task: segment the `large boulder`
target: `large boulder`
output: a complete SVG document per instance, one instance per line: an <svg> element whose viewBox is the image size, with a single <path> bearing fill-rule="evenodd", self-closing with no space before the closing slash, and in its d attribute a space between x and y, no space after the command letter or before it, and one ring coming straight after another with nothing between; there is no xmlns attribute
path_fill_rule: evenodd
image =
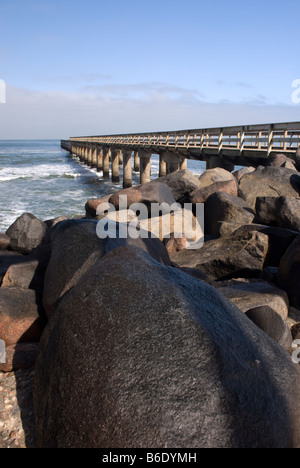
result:
<svg viewBox="0 0 300 468"><path fill-rule="evenodd" d="M258 197L256 204L256 212L258 217L262 223L271 225L275 225L283 228L295 230L300 232L300 198L274 197Z"/></svg>
<svg viewBox="0 0 300 468"><path fill-rule="evenodd" d="M280 153L275 153L270 156L268 160L268 166L284 167L288 164L294 167L292 168L295 169L295 161L284 154Z"/></svg>
<svg viewBox="0 0 300 468"><path fill-rule="evenodd" d="M207 170L199 177L200 187L202 188L210 186L216 183L226 182L228 181L232 181L236 182L236 179L234 175L230 172L222 168L218 167L215 167L217 168Z"/></svg>
<svg viewBox="0 0 300 468"><path fill-rule="evenodd" d="M125 245L136 245L148 252L158 261L170 265L170 261L168 253L165 247L159 239L155 238L139 238L135 239L129 238L110 238L100 239L97 235L97 221L93 220L68 220L62 222L55 226L52 232L52 252L50 260L45 276L45 281L43 299L44 308L48 317L52 316L61 297L74 287L82 276L102 257L115 248Z"/></svg>
<svg viewBox="0 0 300 468"><path fill-rule="evenodd" d="M86 215L89 218L95 218L97 215L97 211L98 207L102 204L107 204L111 196L111 194L101 198L89 199L86 203L85 205Z"/></svg>
<svg viewBox="0 0 300 468"><path fill-rule="evenodd" d="M189 201L191 193L198 189L200 186L200 182L197 177L193 175L190 171L186 170L182 170L173 172L167 175L154 180L153 182L157 182L162 183L168 185L174 197L177 202Z"/></svg>
<svg viewBox="0 0 300 468"><path fill-rule="evenodd" d="M280 167L259 167L256 171L245 175L241 179L239 185L239 196L246 200L252 209L255 210L256 202L257 197L278 197L283 196L292 198L300 196L300 174L298 174L293 170Z"/></svg>
<svg viewBox="0 0 300 468"><path fill-rule="evenodd" d="M295 231L281 228L273 226L268 226L256 224L250 224L248 225L240 226L233 232L234 236L243 236L250 232L258 231L268 236L269 242L269 246L267 255L265 263L265 266L271 266L278 267L281 260L286 251L297 236L299 234Z"/></svg>
<svg viewBox="0 0 300 468"><path fill-rule="evenodd" d="M22 342L31 342L38 341L42 333L45 323L41 315L42 313L36 302L36 296L34 290L24 290L17 288L0 288L0 338L5 342L7 346Z"/></svg>
<svg viewBox="0 0 300 468"><path fill-rule="evenodd" d="M241 236L232 236L230 240L226 238L221 238L209 241L204 243L203 247L197 250L183 250L175 253L170 256L171 260L181 267L198 268L206 273L211 280L217 280L244 277L254 277L260 274L263 269L268 250L268 236L262 233L254 231Z"/></svg>
<svg viewBox="0 0 300 468"><path fill-rule="evenodd" d="M110 204L114 205L117 210L120 209L121 204L120 200L120 196L127 196L127 205L122 207L123 209L130 208L131 205L136 203L145 204L150 210L151 204L160 204L165 203L169 205L175 204L176 201L168 185L155 181L144 184L136 186L121 190L110 196L109 201Z"/></svg>
<svg viewBox="0 0 300 468"><path fill-rule="evenodd" d="M191 202L194 204L199 203L203 203L213 194L217 192L223 192L236 197L238 196L238 188L237 181L234 179L230 180L221 182L217 182L202 188L200 188L191 194Z"/></svg>
<svg viewBox="0 0 300 468"><path fill-rule="evenodd" d="M300 281L300 236L297 236L296 238L287 250L285 254L282 258L280 263L278 277L278 285L287 292L290 300L291 305L296 308L300 309L300 287L299 289Z"/></svg>
<svg viewBox="0 0 300 468"><path fill-rule="evenodd" d="M10 243L12 250L25 254L31 253L34 249L43 244L48 243L50 239L50 235L49 230L46 224L40 220L30 213L24 213L9 227L6 233L10 238Z"/></svg>
<svg viewBox="0 0 300 468"><path fill-rule="evenodd" d="M220 222L231 222L245 224L253 223L255 214L246 202L242 199L229 194L221 192L216 192L208 198L205 204L205 233L219 236Z"/></svg>
<svg viewBox="0 0 300 468"><path fill-rule="evenodd" d="M98 262L90 270L64 298L42 337L41 349L36 366L34 385L34 400L37 448L163 448L167 447L212 448L279 448L300 446L300 405L298 395L300 372L287 353L213 288L200 281L173 268L158 263L150 255L135 247L122 247L111 252Z"/></svg>
<svg viewBox="0 0 300 468"><path fill-rule="evenodd" d="M244 175L255 171L257 169L254 167L250 166L248 167L244 167L240 169L233 172L232 174L233 174L239 183L240 180Z"/></svg>
<svg viewBox="0 0 300 468"><path fill-rule="evenodd" d="M267 306L275 312L284 320L288 319L289 303L288 296L284 291L265 281L253 279L238 279L226 281L216 282L213 285L226 297L238 307L241 311L245 313L249 310L258 307Z"/></svg>

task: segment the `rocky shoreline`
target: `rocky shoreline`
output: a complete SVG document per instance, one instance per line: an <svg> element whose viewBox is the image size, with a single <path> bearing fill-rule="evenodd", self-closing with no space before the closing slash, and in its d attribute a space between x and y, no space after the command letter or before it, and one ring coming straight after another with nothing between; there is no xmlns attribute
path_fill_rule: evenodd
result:
<svg viewBox="0 0 300 468"><path fill-rule="evenodd" d="M232 173L220 168L208 170L198 178L186 170L175 172L144 185L125 189L101 199L88 199L82 219L39 220L32 213L24 213L0 238L0 338L6 345L6 363L0 364L0 397L4 406L0 413L0 447L178 447L300 447L300 404L297 387L300 383L300 367L292 361L293 342L300 338L300 157L299 149L293 160L281 154L270 158L267 166L245 168ZM169 225L167 235L162 233L163 214L152 222L147 218L139 221L139 229L156 231L157 238L99 239L96 233L97 223L110 217L98 209L105 203L117 210L117 221L130 222L136 217L131 208L135 203L145 204L149 211L153 203L192 205L194 219L196 204L204 204L204 245L198 249L190 249L194 239L186 233L178 239L174 220ZM20 426L22 418L26 418L27 436ZM126 195L127 207L120 206L121 195ZM22 398L22 378L26 389L26 398Z"/></svg>

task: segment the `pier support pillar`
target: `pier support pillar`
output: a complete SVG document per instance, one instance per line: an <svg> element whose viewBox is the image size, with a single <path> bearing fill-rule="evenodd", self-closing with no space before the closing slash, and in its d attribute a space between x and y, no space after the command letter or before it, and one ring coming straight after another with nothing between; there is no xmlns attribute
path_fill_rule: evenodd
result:
<svg viewBox="0 0 300 468"><path fill-rule="evenodd" d="M92 150L92 167L95 168L97 167L97 162L98 152L98 148L96 147L95 146Z"/></svg>
<svg viewBox="0 0 300 468"><path fill-rule="evenodd" d="M140 183L142 184L150 182L151 178L151 153L147 152L143 150L139 150L140 166Z"/></svg>
<svg viewBox="0 0 300 468"><path fill-rule="evenodd" d="M180 163L180 165L179 169L182 170L186 170L187 168L187 159L185 158L183 158Z"/></svg>
<svg viewBox="0 0 300 468"><path fill-rule="evenodd" d="M97 160L97 172L99 172L103 170L103 149L101 148L98 149Z"/></svg>
<svg viewBox="0 0 300 468"><path fill-rule="evenodd" d="M181 156L175 153L167 152L162 152L161 155L164 160L166 164L166 170L167 174L180 170L179 169L182 158Z"/></svg>
<svg viewBox="0 0 300 468"><path fill-rule="evenodd" d="M163 154L160 154L159 159L159 177L166 176L167 174L167 165L164 159L164 158Z"/></svg>
<svg viewBox="0 0 300 468"><path fill-rule="evenodd" d="M134 151L134 172L140 172L140 161L138 151Z"/></svg>
<svg viewBox="0 0 300 468"><path fill-rule="evenodd" d="M121 149L119 152L119 166L122 166L123 164L123 154Z"/></svg>
<svg viewBox="0 0 300 468"><path fill-rule="evenodd" d="M115 148L111 150L112 166L112 181L113 183L117 183L120 181L119 170L119 156L120 150Z"/></svg>
<svg viewBox="0 0 300 468"><path fill-rule="evenodd" d="M123 188L128 188L132 186L132 151L130 150L124 150L122 151L123 165Z"/></svg>
<svg viewBox="0 0 300 468"><path fill-rule="evenodd" d="M211 169L218 168L216 167L222 168L230 172L232 172L234 169L234 164L231 163L225 160L219 156L217 155L213 155L208 157L207 156L206 170Z"/></svg>
<svg viewBox="0 0 300 468"><path fill-rule="evenodd" d="M85 154L84 161L85 159L85 164L88 164L88 152L89 150L87 146L86 145L84 152L85 150Z"/></svg>
<svg viewBox="0 0 300 468"><path fill-rule="evenodd" d="M92 147L89 147L88 150L88 165L91 166L92 166Z"/></svg>
<svg viewBox="0 0 300 468"><path fill-rule="evenodd" d="M104 149L103 147L103 178L105 179L109 179L110 173L110 152L109 148L105 147Z"/></svg>

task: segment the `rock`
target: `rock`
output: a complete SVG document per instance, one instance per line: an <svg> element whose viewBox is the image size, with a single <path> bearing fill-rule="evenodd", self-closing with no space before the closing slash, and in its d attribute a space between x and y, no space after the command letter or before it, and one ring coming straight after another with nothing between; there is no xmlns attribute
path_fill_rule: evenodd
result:
<svg viewBox="0 0 300 468"><path fill-rule="evenodd" d="M246 224L242 223L234 223L222 221L220 223L219 220L216 224L216 232L218 232L220 237L231 237L232 234L240 228L244 226Z"/></svg>
<svg viewBox="0 0 300 468"><path fill-rule="evenodd" d="M205 234L219 235L220 222L231 222L245 224L252 223L255 215L246 202L240 198L221 192L217 192L209 197L205 204Z"/></svg>
<svg viewBox="0 0 300 468"><path fill-rule="evenodd" d="M183 234L181 238L176 238L174 237L174 233L172 233L169 238L164 238L163 242L169 254L170 255L174 253L185 249L189 247L190 245L189 241L187 239Z"/></svg>
<svg viewBox="0 0 300 468"><path fill-rule="evenodd" d="M190 194L196 190L200 187L200 183L197 177L193 175L190 171L186 170L182 170L180 171L176 171L152 181L162 183L168 185L171 190L173 196L176 201L180 203L184 201L187 202L189 201Z"/></svg>
<svg viewBox="0 0 300 468"><path fill-rule="evenodd" d="M43 299L44 308L48 317L52 316L61 297L74 287L82 276L102 257L112 250L123 245L137 245L151 254L156 260L168 265L171 264L167 250L159 239L150 238L148 239L130 239L132 238L122 239L118 238L114 239L109 238L101 239L97 236L96 230L97 226L97 221L93 220L67 220L57 225L52 232L52 252L50 261L45 276L45 281Z"/></svg>
<svg viewBox="0 0 300 468"><path fill-rule="evenodd" d="M282 167L293 170L297 172L297 170L295 162L293 160L289 160L285 162L281 167Z"/></svg>
<svg viewBox="0 0 300 468"><path fill-rule="evenodd" d="M6 347L6 364L0 364L0 371L5 373L28 369L34 366L36 361L39 349L39 343L20 343Z"/></svg>
<svg viewBox="0 0 300 468"><path fill-rule="evenodd" d="M299 406L298 389L300 385L300 371L284 350L257 327L213 288L203 282L157 262L148 254L135 247L122 247L111 252L98 262L77 284L61 302L57 311L43 335L35 372L34 397L37 448L90 448L113 447L117 448L168 447L213 448L300 447ZM112 286L117 278L118 284L112 294Z"/></svg>
<svg viewBox="0 0 300 468"><path fill-rule="evenodd" d="M239 186L239 196L243 198L250 206L255 211L256 201L257 197L278 197L283 196L292 198L300 196L300 176L292 170L279 167L264 167L266 168L259 167L256 171L249 174L244 175L240 181Z"/></svg>
<svg viewBox="0 0 300 468"><path fill-rule="evenodd" d="M269 283L260 280L252 279L235 279L237 280L224 281L212 283L214 287L238 307L241 311L245 313L251 309L268 306L270 308L284 320L286 320L288 316L289 305L289 301L286 293L282 290Z"/></svg>
<svg viewBox="0 0 300 468"><path fill-rule="evenodd" d="M236 171L235 171L231 174L234 175L238 182L239 182L242 177L246 174L253 172L257 169L254 167L248 166L250 167L245 167Z"/></svg>
<svg viewBox="0 0 300 468"><path fill-rule="evenodd" d="M296 166L299 172L300 169L300 146L299 146L296 152L295 158L296 164Z"/></svg>
<svg viewBox="0 0 300 468"><path fill-rule="evenodd" d="M64 216L60 216L52 219L46 220L43 222L47 225L49 229L52 229L58 223L68 219L68 218Z"/></svg>
<svg viewBox="0 0 300 468"><path fill-rule="evenodd" d="M101 208L99 204L97 211L98 215L95 217L98 221L104 218L112 220L118 223L129 223L135 220L138 224L138 218L136 214L133 210L127 209L128 210L123 210L107 212L107 205L104 205L104 210L103 212Z"/></svg>
<svg viewBox="0 0 300 468"><path fill-rule="evenodd" d="M24 261L24 256L21 254L16 252L6 251L0 251L0 282L2 282L2 280L8 268L12 265Z"/></svg>
<svg viewBox="0 0 300 468"><path fill-rule="evenodd" d="M267 255L265 263L265 266L271 266L278 267L282 257L285 253L288 248L297 236L298 234L297 232L277 227L261 225L257 224L250 224L238 228L233 234L236 236L243 236L247 233L257 231L262 233L268 236L269 242L269 246Z"/></svg>
<svg viewBox="0 0 300 468"><path fill-rule="evenodd" d="M10 245L10 239L6 234L0 233L0 251L5 251Z"/></svg>
<svg viewBox="0 0 300 468"><path fill-rule="evenodd" d="M40 220L30 213L25 213L17 219L9 228L6 233L10 237L11 241L11 246L12 250L25 254L30 253L37 247L50 241L50 235L49 230L46 224Z"/></svg>
<svg viewBox="0 0 300 468"><path fill-rule="evenodd" d="M281 154L277 153L270 156L267 165L269 166L284 167L285 164L289 163L293 165L293 168L291 169L295 169L295 164L293 160L285 155L286 154Z"/></svg>
<svg viewBox="0 0 300 468"><path fill-rule="evenodd" d="M207 274L210 280L217 280L244 277L255 277L262 271L268 250L268 237L264 234L257 232L252 232L241 236L234 236L229 240L226 238L221 238L209 241L204 243L203 247L198 250L184 250L171 255L172 262L177 263L180 267L199 268Z"/></svg>
<svg viewBox="0 0 300 468"><path fill-rule="evenodd" d="M183 267L182 268L178 267L181 271L198 279L204 281L208 283L210 283L208 276L202 271L198 269L193 268Z"/></svg>
<svg viewBox="0 0 300 468"><path fill-rule="evenodd" d="M97 209L99 205L108 203L109 199L110 199L111 195L107 195L107 196L101 198L93 199L88 200L85 206L86 213L87 217L95 218L97 215Z"/></svg>
<svg viewBox="0 0 300 468"><path fill-rule="evenodd" d="M155 181L136 186L121 190L112 195L109 199L109 203L115 206L118 211L120 208L120 196L127 196L127 205L121 207L124 209L129 208L132 204L136 203L140 203L146 205L149 209L152 203L160 204L165 203L169 205L175 204L176 202L168 185Z"/></svg>
<svg viewBox="0 0 300 468"><path fill-rule="evenodd" d="M219 182L213 183L213 184L197 190L191 194L191 201L193 204L200 203L204 203L210 196L216 192L223 192L236 197L238 196L238 186L236 180L227 180L229 181Z"/></svg>
<svg viewBox="0 0 300 468"><path fill-rule="evenodd" d="M36 300L35 292L31 290L24 290L16 288L0 288L0 339L4 340L7 346L13 345L20 342L31 342L38 341L41 335L44 325L44 321L40 315L40 311L37 305Z"/></svg>
<svg viewBox="0 0 300 468"><path fill-rule="evenodd" d="M257 199L256 208L257 214L263 223L277 226L298 231L300 231L300 198L291 198L281 197L277 198L271 197L258 197Z"/></svg>
<svg viewBox="0 0 300 468"><path fill-rule="evenodd" d="M232 181L236 182L236 179L232 173L222 168L218 167L215 167L217 168L206 170L199 178L200 184L200 188L202 188L207 187L216 183L223 182Z"/></svg>
<svg viewBox="0 0 300 468"><path fill-rule="evenodd" d="M294 321L297 323L300 323L300 310L297 309L291 306L289 308L289 317Z"/></svg>
<svg viewBox="0 0 300 468"><path fill-rule="evenodd" d="M291 305L296 308L300 308L300 287L299 289L300 281L300 235L296 237L296 238L287 250L282 258L279 266L278 281L278 285L287 292L290 300Z"/></svg>
<svg viewBox="0 0 300 468"><path fill-rule="evenodd" d="M286 322L271 308L267 306L263 306L259 307L256 307L247 311L246 316L256 325L267 334L267 335L278 343L288 351L292 348L292 344L293 340L291 332Z"/></svg>

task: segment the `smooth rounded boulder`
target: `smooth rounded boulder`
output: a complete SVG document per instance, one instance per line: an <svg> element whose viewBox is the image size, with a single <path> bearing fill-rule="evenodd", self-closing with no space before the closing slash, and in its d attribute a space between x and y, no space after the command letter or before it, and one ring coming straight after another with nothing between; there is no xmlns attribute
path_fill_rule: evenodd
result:
<svg viewBox="0 0 300 468"><path fill-rule="evenodd" d="M112 250L123 245L136 245L148 252L158 261L168 265L171 264L167 250L160 240L156 238L119 238L118 223L116 223L116 238L110 238L100 239L97 234L97 220L66 220L55 226L52 231L52 251L50 261L45 274L43 298L43 304L46 314L50 318L55 311L59 301L70 289L74 287L82 276L102 257Z"/></svg>
<svg viewBox="0 0 300 468"><path fill-rule="evenodd" d="M50 235L49 230L46 224L30 213L24 213L9 227L6 233L10 239L10 245L13 250L25 254L31 253L34 249L40 246L40 245L48 243L50 240Z"/></svg>
<svg viewBox="0 0 300 468"><path fill-rule="evenodd" d="M34 402L37 448L285 448L300 447L300 404L299 399L300 371L283 349L250 321L232 304L209 285L172 267L163 266L141 249L132 246L115 249L99 260L63 299L43 335L35 372L34 389Z"/></svg>

